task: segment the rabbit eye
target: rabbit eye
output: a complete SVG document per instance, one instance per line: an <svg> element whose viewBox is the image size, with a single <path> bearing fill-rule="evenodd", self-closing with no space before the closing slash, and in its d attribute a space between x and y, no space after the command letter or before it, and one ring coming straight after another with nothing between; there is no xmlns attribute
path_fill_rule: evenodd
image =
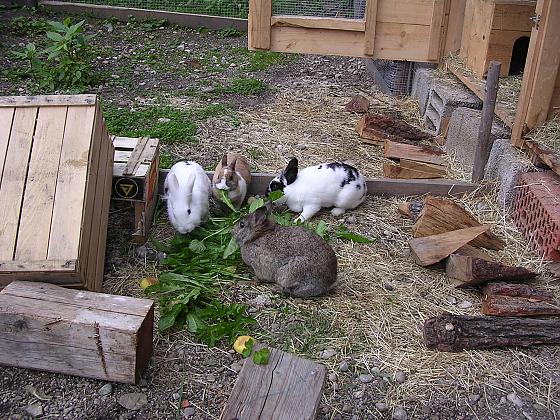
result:
<svg viewBox="0 0 560 420"><path fill-rule="evenodd" d="M245 226L244 222L240 222L239 224L240 228L244 228Z"/></svg>

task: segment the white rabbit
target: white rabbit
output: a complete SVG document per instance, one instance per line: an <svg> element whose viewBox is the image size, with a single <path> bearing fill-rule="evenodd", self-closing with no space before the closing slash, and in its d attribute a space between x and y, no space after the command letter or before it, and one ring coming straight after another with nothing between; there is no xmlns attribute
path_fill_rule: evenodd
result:
<svg viewBox="0 0 560 420"><path fill-rule="evenodd" d="M211 183L203 168L195 162L191 161L185 162L178 162L171 168L165 180L164 189L164 197L167 201L168 216L171 223L178 232L184 234L190 232L200 225L206 217L208 213L209 203L209 198L211 191Z"/></svg>
<svg viewBox="0 0 560 420"><path fill-rule="evenodd" d="M286 204L290 210L302 213L296 220L301 221L309 220L323 207L333 207L331 213L335 216L341 216L346 210L355 208L363 202L367 193L367 185L364 178L357 169L347 164L339 162L325 163L305 168L298 172L298 162L296 158L292 158L284 171L272 180L267 189L267 194L278 189L284 192L284 196L277 200L276 204Z"/></svg>

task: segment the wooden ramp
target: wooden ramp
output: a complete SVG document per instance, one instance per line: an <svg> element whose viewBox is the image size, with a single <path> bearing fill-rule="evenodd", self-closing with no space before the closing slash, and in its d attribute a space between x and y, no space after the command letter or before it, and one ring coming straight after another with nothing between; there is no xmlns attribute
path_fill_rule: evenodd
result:
<svg viewBox="0 0 560 420"><path fill-rule="evenodd" d="M326 369L323 365L296 356L273 348L269 347L270 353L269 363L265 365L256 365L249 357L245 362L221 416L221 420L300 420L315 419L318 406L321 398ZM258 350L264 346L257 344L254 350Z"/></svg>

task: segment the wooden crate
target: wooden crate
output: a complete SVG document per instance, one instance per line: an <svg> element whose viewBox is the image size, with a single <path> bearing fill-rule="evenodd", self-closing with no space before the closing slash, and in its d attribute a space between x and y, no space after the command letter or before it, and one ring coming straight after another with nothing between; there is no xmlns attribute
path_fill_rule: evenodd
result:
<svg viewBox="0 0 560 420"><path fill-rule="evenodd" d="M0 364L100 379L113 382L137 383L152 354L154 309L152 300L65 289L55 285L45 283L14 281L0 292Z"/></svg>
<svg viewBox="0 0 560 420"><path fill-rule="evenodd" d="M135 212L135 229L133 233L134 242L143 244L147 240L151 226L157 200L159 161L159 143L158 139L118 137L116 136L112 138L115 151L114 159L112 193L114 199L134 202Z"/></svg>
<svg viewBox="0 0 560 420"><path fill-rule="evenodd" d="M0 288L14 280L42 281L97 291L101 290L103 274L113 162L113 148L95 95L65 96L0 97L0 212L3 216L0 221Z"/></svg>
<svg viewBox="0 0 560 420"><path fill-rule="evenodd" d="M500 76L503 77L509 74L513 48L515 41L522 37L530 37L532 26L531 17L535 14L536 0L467 0L465 11L460 55L470 69L480 78L485 77L490 61L494 60L502 62Z"/></svg>

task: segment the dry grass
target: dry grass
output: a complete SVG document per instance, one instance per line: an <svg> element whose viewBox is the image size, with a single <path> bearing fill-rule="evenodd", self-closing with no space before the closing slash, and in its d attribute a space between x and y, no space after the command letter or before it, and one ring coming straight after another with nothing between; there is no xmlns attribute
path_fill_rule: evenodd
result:
<svg viewBox="0 0 560 420"><path fill-rule="evenodd" d="M527 134L526 138L527 137L544 145L550 148L556 152L560 152L560 115L556 115L556 116L537 127Z"/></svg>

